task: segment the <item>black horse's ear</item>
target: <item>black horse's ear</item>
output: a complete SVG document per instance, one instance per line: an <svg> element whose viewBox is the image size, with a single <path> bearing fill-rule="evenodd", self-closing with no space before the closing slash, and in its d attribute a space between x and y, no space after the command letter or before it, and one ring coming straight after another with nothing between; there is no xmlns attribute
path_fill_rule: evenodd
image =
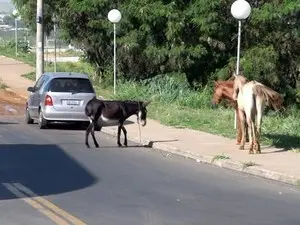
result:
<svg viewBox="0 0 300 225"><path fill-rule="evenodd" d="M145 107L151 103L151 99L150 101L144 102L143 105Z"/></svg>

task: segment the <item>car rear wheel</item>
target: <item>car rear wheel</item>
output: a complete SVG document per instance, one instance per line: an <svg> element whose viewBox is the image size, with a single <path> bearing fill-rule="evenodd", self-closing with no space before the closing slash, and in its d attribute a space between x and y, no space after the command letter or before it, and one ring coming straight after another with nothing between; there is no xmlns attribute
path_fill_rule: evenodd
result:
<svg viewBox="0 0 300 225"><path fill-rule="evenodd" d="M25 119L26 124L33 124L34 120L30 117L30 114L28 108L26 108Z"/></svg>
<svg viewBox="0 0 300 225"><path fill-rule="evenodd" d="M38 124L40 129L46 129L48 124L48 121L45 119L44 118L42 110L41 109L39 113L39 117Z"/></svg>

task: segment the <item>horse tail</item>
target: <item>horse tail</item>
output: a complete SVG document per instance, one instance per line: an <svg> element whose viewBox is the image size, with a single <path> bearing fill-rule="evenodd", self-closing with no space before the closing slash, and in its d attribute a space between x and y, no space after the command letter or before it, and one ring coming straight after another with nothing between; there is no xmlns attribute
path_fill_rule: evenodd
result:
<svg viewBox="0 0 300 225"><path fill-rule="evenodd" d="M266 86L262 84L258 83L253 88L253 93L263 98L266 102L268 106L272 106L275 110L278 110L282 108L283 106L283 99L281 95L277 92Z"/></svg>
<svg viewBox="0 0 300 225"><path fill-rule="evenodd" d="M93 113L93 104L94 106L93 101L94 103L96 99L97 100L96 96L93 97L93 98L88 101L85 107L85 112L86 116L90 117Z"/></svg>

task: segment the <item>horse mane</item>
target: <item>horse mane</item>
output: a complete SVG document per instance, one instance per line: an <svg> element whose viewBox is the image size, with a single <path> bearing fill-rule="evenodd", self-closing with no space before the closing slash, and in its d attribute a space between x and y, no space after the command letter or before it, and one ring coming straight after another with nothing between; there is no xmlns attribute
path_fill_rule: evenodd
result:
<svg viewBox="0 0 300 225"><path fill-rule="evenodd" d="M253 93L263 98L264 98L268 106L272 106L275 110L278 110L282 108L283 106L283 99L281 95L277 92L266 86L258 82L256 82L256 84L253 88Z"/></svg>

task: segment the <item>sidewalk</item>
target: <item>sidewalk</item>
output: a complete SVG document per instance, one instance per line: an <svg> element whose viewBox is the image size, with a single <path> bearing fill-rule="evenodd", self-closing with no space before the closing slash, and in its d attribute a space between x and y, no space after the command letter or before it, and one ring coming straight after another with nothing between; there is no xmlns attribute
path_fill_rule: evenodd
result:
<svg viewBox="0 0 300 225"><path fill-rule="evenodd" d="M246 150L239 150L234 140L202 132L189 129L182 129L174 128L162 125L156 121L148 119L146 126L141 128L142 144L171 153L183 156L198 161L196 162L211 163L223 167L283 182L300 186L300 154L280 149L262 146L262 154L258 155L248 155L248 146L246 145ZM26 89L34 83L20 76L33 70L30 66L18 63L14 60L0 57L0 63L1 69L0 78L5 84L9 86L11 90L23 95L28 96ZM129 118L133 123L125 125L128 133L128 139L139 143L139 130L136 121L136 116ZM109 134L116 135L117 130L117 126L102 127L102 131ZM9 64L9 62L15 64L12 68Z"/></svg>
<svg viewBox="0 0 300 225"><path fill-rule="evenodd" d="M19 94L23 96L28 96L29 92L27 91L27 87L31 86L34 82L25 78L21 77L21 75L29 73L34 71L36 70L29 65L3 56L0 56L0 80L4 83L9 87L8 89Z"/></svg>

